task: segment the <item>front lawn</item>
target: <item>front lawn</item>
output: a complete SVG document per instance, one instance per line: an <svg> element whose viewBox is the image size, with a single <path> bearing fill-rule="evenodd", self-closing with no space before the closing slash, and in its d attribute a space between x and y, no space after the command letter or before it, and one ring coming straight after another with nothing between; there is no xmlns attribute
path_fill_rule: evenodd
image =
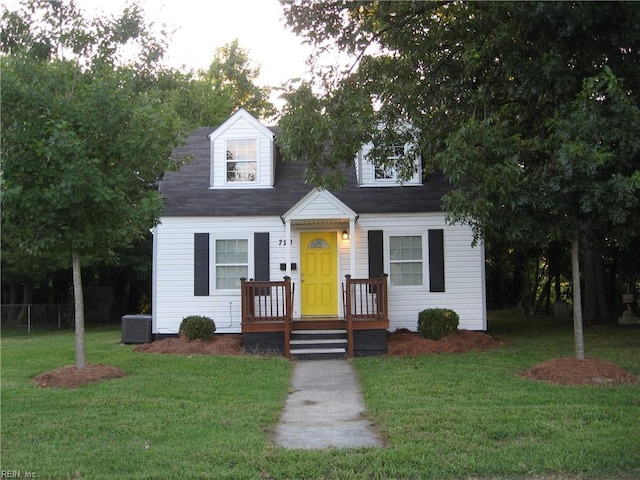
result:
<svg viewBox="0 0 640 480"><path fill-rule="evenodd" d="M266 479L368 479L441 478L630 479L640 477L640 450L638 444L640 425L640 385L613 387L566 387L537 383L520 378L517 373L550 358L572 355L571 326L501 313L490 317L490 333L506 342L500 350L428 356L360 358L353 361L362 384L368 412L387 442L385 448L315 451L289 451L271 446L270 437L287 394L293 364L278 357L180 356L135 353L132 346L121 346L119 329L90 329L87 333L87 361L115 365L129 376L73 390L48 390L31 385L30 379L42 372L74 363L73 332L6 335L2 339L2 470L36 474L36 478L139 479L203 478ZM585 329L586 355L605 358L640 376L640 328L595 327Z"/></svg>

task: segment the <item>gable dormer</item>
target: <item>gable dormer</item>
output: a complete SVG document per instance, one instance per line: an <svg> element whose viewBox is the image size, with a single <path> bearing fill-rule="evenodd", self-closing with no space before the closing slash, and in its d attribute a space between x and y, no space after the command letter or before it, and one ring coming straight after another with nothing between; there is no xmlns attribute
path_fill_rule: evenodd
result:
<svg viewBox="0 0 640 480"><path fill-rule="evenodd" d="M210 141L210 188L221 189L239 189L268 188L273 187L275 155L274 148L274 136L272 132L244 109L240 109L209 135Z"/></svg>
<svg viewBox="0 0 640 480"><path fill-rule="evenodd" d="M369 157L369 153L373 147L373 143L368 143L358 152L355 161L357 175L358 185L362 187L382 187L405 186L417 186L422 185L422 178L421 174L422 170L421 157L417 156L414 163L413 175L409 178L402 181L398 172L394 167L383 167L375 164ZM390 154L387 158L392 162L407 154L410 144L392 146Z"/></svg>

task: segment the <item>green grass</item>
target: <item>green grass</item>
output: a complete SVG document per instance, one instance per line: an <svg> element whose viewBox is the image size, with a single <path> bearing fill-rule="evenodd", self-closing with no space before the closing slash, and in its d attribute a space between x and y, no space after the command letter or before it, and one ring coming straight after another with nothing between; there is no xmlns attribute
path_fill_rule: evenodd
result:
<svg viewBox="0 0 640 480"><path fill-rule="evenodd" d="M640 478L640 386L606 387L563 387L522 380L517 373L547 359L574 354L571 327L541 320L521 319L501 312L490 317L490 332L507 344L501 350L402 358L379 357L354 359L370 417L387 441L385 448L313 451L288 451L271 445L271 436L287 394L292 363L276 357L191 357L139 354L120 344L119 329L92 329L87 332L88 362L120 366L129 376L73 390L47 390L33 386L29 380L39 373L74 363L73 332L2 335L2 469L36 473L36 478L139 479L204 478L339 479L472 478L625 479ZM594 327L585 329L586 355L606 358L640 376L640 328Z"/></svg>

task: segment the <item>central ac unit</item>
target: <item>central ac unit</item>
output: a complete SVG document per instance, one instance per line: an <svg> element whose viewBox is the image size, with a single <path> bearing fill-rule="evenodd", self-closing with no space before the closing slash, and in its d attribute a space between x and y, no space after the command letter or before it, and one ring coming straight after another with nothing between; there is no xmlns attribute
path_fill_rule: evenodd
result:
<svg viewBox="0 0 640 480"><path fill-rule="evenodd" d="M133 315L126 315L122 317L121 341L125 344L131 344L148 343L152 341L152 316L144 314L137 314Z"/></svg>

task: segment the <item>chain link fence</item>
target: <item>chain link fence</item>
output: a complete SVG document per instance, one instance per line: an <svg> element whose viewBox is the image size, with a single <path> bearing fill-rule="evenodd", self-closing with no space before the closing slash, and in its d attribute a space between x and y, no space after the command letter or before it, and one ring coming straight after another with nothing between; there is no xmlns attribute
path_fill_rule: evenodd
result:
<svg viewBox="0 0 640 480"><path fill-rule="evenodd" d="M42 330L60 329L65 328L73 323L73 306L69 304L2 304L0 308L1 323L4 328L26 329L30 334L33 329Z"/></svg>

